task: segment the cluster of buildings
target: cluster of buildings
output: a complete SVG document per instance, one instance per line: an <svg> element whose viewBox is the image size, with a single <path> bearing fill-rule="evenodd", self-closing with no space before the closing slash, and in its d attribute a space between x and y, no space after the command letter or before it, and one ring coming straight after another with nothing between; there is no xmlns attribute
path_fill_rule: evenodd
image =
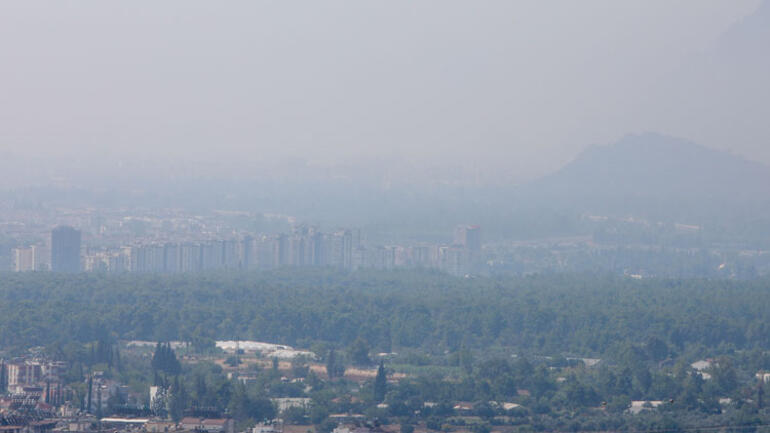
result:
<svg viewBox="0 0 770 433"><path fill-rule="evenodd" d="M192 242L152 242L123 247L119 249L95 252L84 256L84 271L121 272L152 272L163 273L196 272L221 269L269 269L285 266L332 266L344 268L353 268L354 251L360 250L360 235L350 230L342 230L331 233L323 233L312 227L302 226L295 229L292 234L258 235L245 234L229 239L221 239Z"/></svg>
<svg viewBox="0 0 770 433"><path fill-rule="evenodd" d="M57 408L63 407L65 403L73 401L73 390L63 384L63 377L69 367L66 362L40 359L25 359L21 358L10 361L0 361L0 392L5 394L0 400L0 409L8 410L35 411L47 411L55 413ZM128 387L105 377L102 372L97 371L90 374L88 384L90 388L89 397L83 404L95 414L108 408L108 401L112 398L119 398L124 401L135 396L131 396Z"/></svg>
<svg viewBox="0 0 770 433"><path fill-rule="evenodd" d="M72 397L62 385L61 376L66 372L67 364L62 362L20 358L9 361L0 361L0 414L14 414L18 413L33 414L52 414L56 407Z"/></svg>
<svg viewBox="0 0 770 433"><path fill-rule="evenodd" d="M363 245L359 230L343 229L332 232L323 232L312 226L301 225L293 228L291 234L238 234L226 239L211 239L199 241L151 241L113 248L82 248L81 232L69 226L56 227L51 233L50 246L34 245L13 250L14 270L18 272L51 270L55 272L154 273L178 273L233 269L258 269L265 270L283 267L332 267L351 270L363 268L389 269L407 267L437 268L455 275L462 275L472 271L474 264L479 261L481 249L481 232L478 226L458 226L455 231L454 242L448 245L433 244L374 246Z"/></svg>
<svg viewBox="0 0 770 433"><path fill-rule="evenodd" d="M60 382L60 377L66 370L67 364L63 362L54 361L32 360L20 359L8 362L0 361L0 381L5 390L11 394L16 395L22 395L26 393L36 393L42 395L46 387L51 394L48 399L54 399L53 393ZM53 389L50 388L53 383Z"/></svg>
<svg viewBox="0 0 770 433"><path fill-rule="evenodd" d="M10 361L0 361L0 433L100 432L111 431L158 433L172 431L206 433L234 433L234 424L231 418L210 418L186 417L176 423L162 418L146 418L111 416L105 417L101 414L113 413L109 401L124 401L130 406L139 407L137 396L131 393L128 387L106 377L102 372L96 371L89 374L86 380L87 393L84 401L80 401L81 409L76 408L78 397L70 387L62 385L62 378L69 366L63 362L32 358L20 358Z"/></svg>
<svg viewBox="0 0 770 433"><path fill-rule="evenodd" d="M14 270L17 272L50 270L56 272L63 272L72 273L81 271L81 232L69 226L58 226L51 231L50 242L50 248L44 245L35 245L13 249L12 253L14 260Z"/></svg>

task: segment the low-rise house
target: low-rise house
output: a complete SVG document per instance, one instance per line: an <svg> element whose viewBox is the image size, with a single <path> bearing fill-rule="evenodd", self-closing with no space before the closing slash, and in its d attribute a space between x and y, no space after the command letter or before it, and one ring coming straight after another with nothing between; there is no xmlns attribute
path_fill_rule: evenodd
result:
<svg viewBox="0 0 770 433"><path fill-rule="evenodd" d="M506 411L512 410L521 407L519 404L511 402L490 402L491 407L498 407Z"/></svg>
<svg viewBox="0 0 770 433"><path fill-rule="evenodd" d="M340 425L344 423L359 423L367 418L362 414L331 414L328 418L333 421Z"/></svg>
<svg viewBox="0 0 770 433"><path fill-rule="evenodd" d="M333 433L384 433L383 428L379 427L374 427L374 428L366 426L344 425L340 425L333 430Z"/></svg>
<svg viewBox="0 0 770 433"><path fill-rule="evenodd" d="M252 429L252 433L282 433L283 430L281 425L279 423L271 422L269 423L259 423L255 425Z"/></svg>
<svg viewBox="0 0 770 433"><path fill-rule="evenodd" d="M257 383L258 380L257 376L253 375L238 375L237 380L243 384L245 385L249 385Z"/></svg>
<svg viewBox="0 0 770 433"><path fill-rule="evenodd" d="M234 433L234 421L231 419L226 419L222 418L220 419L203 419L202 424L202 431L209 433Z"/></svg>
<svg viewBox="0 0 770 433"><path fill-rule="evenodd" d="M96 418L91 416L85 416L87 417L82 417L68 423L68 431L73 432L80 432L87 431L91 430L96 423Z"/></svg>
<svg viewBox="0 0 770 433"><path fill-rule="evenodd" d="M662 401L632 401L631 405L628 409L628 412L635 415L640 413L646 410L652 410L658 407L662 404Z"/></svg>
<svg viewBox="0 0 770 433"><path fill-rule="evenodd" d="M22 430L26 427L24 426L12 425L9 425L5 426L0 426L0 433L22 433Z"/></svg>
<svg viewBox="0 0 770 433"><path fill-rule="evenodd" d="M58 420L54 419L44 419L46 420L41 420L29 422L28 431L32 433L47 433L53 431L56 426L57 426Z"/></svg>
<svg viewBox="0 0 770 433"><path fill-rule="evenodd" d="M472 403L468 402L458 402L453 408L454 410L459 411L470 411L474 409L474 405Z"/></svg>
<svg viewBox="0 0 770 433"><path fill-rule="evenodd" d="M765 371L760 371L755 375L758 380L764 383L770 383L770 373L764 372Z"/></svg>
<svg viewBox="0 0 770 433"><path fill-rule="evenodd" d="M707 369L711 368L713 364L712 360L708 359L709 360L703 360L697 361L691 364L691 367L696 370L700 372Z"/></svg>
<svg viewBox="0 0 770 433"><path fill-rule="evenodd" d="M183 430L192 431L196 431L200 429L202 425L201 424L202 419L194 417L183 417L179 423L179 427Z"/></svg>
<svg viewBox="0 0 770 433"><path fill-rule="evenodd" d="M185 417L180 421L179 425L182 430L209 433L234 433L234 423L232 419L216 418L218 419L210 418Z"/></svg>
<svg viewBox="0 0 770 433"><path fill-rule="evenodd" d="M315 426L311 425L288 425L284 424L282 427L283 429L283 433L316 433Z"/></svg>
<svg viewBox="0 0 770 433"><path fill-rule="evenodd" d="M101 418L100 422L103 428L124 429L129 427L146 428L146 424L150 421L146 418L133 418L111 417Z"/></svg>
<svg viewBox="0 0 770 433"><path fill-rule="evenodd" d="M294 407L304 408L308 408L310 404L311 400L310 398L274 398L270 400L275 404L275 406L279 413L284 412L286 409Z"/></svg>
<svg viewBox="0 0 770 433"><path fill-rule="evenodd" d="M164 421L150 421L145 424L145 431L149 433L164 433L176 430L176 424L172 422Z"/></svg>

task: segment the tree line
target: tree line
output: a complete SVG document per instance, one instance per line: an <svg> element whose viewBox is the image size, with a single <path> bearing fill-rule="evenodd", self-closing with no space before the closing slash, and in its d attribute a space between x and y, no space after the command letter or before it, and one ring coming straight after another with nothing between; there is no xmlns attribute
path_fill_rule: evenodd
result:
<svg viewBox="0 0 770 433"><path fill-rule="evenodd" d="M0 280L0 346L8 350L43 345L123 340L186 341L202 350L213 347L214 339L251 339L308 347L320 343L346 348L363 339L375 352L390 352L398 348L417 348L433 353L500 346L526 353L566 353L602 357L616 353L624 341L644 341L654 336L674 354L706 348L739 349L770 348L770 294L767 279L743 281L692 279L653 279L640 281L603 275L571 274L542 276L460 279L429 271L365 271L350 273L328 270L280 270L272 272L165 276L155 275L105 275L5 274ZM96 345L94 356L115 362L114 353L107 354ZM366 358L359 349L355 357Z"/></svg>

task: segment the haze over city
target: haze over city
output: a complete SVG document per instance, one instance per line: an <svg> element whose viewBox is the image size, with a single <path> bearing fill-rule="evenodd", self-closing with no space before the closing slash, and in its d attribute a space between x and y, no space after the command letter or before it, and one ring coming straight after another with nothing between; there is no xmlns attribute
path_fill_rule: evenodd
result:
<svg viewBox="0 0 770 433"><path fill-rule="evenodd" d="M766 433L770 425L770 14L770 0L499 0L283 1L273 0L65 1L12 0L0 2L0 433Z"/></svg>
<svg viewBox="0 0 770 433"><path fill-rule="evenodd" d="M542 3L491 1L469 7L462 1L355 3L338 1L297 5L283 2L234 2L224 5L202 2L165 2L148 7L107 2L8 2L0 18L2 56L0 149L9 154L50 160L47 165L71 178L87 170L107 178L119 165L181 175L250 176L256 168L304 165L331 167L360 166L416 172L431 170L450 178L497 184L520 183L555 171L591 145L607 145L630 133L655 132L678 137L770 164L767 95L768 58L762 54L768 37L769 3L755 0L722 1L625 3L604 1ZM20 183L17 176L8 176L5 184Z"/></svg>

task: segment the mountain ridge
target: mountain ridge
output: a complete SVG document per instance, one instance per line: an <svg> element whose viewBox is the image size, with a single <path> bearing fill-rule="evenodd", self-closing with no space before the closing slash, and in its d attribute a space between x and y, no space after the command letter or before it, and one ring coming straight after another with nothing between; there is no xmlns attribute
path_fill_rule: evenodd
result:
<svg viewBox="0 0 770 433"><path fill-rule="evenodd" d="M686 140L655 133L629 134L611 145L590 147L565 166L551 174L525 185L522 191L524 199L552 201L552 203L620 213L624 211L644 211L646 207L674 206L679 211L695 210L725 206L748 207L770 203L770 167L724 151L717 150Z"/></svg>

